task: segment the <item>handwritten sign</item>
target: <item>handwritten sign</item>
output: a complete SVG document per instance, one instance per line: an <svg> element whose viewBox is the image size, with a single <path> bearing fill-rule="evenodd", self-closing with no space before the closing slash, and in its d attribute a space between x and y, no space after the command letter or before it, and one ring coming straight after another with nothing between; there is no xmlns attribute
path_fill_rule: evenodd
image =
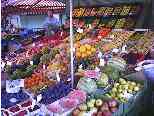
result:
<svg viewBox="0 0 154 116"><path fill-rule="evenodd" d="M7 80L6 83L6 89L7 93L18 93L20 91L20 87L24 87L24 80L23 79L19 79L17 80L11 80L13 81Z"/></svg>
<svg viewBox="0 0 154 116"><path fill-rule="evenodd" d="M84 72L85 77L90 78L97 79L99 76L99 72L95 70L88 70Z"/></svg>

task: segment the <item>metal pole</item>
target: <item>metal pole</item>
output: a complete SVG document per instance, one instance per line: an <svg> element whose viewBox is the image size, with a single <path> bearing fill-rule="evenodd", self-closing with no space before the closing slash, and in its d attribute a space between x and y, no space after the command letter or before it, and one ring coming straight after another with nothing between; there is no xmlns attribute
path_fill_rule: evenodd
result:
<svg viewBox="0 0 154 116"><path fill-rule="evenodd" d="M74 88L74 72L73 59L74 61L73 52L73 28L72 19L72 15L73 5L72 0L70 0L70 44L71 50L70 48L71 56L71 80L72 84L71 82L72 88Z"/></svg>

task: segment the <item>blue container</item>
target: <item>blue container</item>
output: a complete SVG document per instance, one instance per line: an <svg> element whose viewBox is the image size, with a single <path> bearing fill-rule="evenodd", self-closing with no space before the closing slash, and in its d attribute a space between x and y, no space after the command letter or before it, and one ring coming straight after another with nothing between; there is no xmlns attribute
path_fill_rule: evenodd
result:
<svg viewBox="0 0 154 116"><path fill-rule="evenodd" d="M149 80L153 82L154 82L154 68L147 68L149 69L145 69L144 72L145 77Z"/></svg>

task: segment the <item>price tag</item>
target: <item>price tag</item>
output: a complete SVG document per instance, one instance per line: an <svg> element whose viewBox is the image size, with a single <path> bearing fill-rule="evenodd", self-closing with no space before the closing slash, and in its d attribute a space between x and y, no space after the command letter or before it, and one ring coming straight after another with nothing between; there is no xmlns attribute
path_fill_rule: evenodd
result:
<svg viewBox="0 0 154 116"><path fill-rule="evenodd" d="M24 87L24 80L22 79L18 79L20 80L12 80L14 81L7 80L6 83L6 91L9 93L18 93L20 91L20 87Z"/></svg>
<svg viewBox="0 0 154 116"><path fill-rule="evenodd" d="M83 33L83 29L79 28L77 30L78 33Z"/></svg>
<svg viewBox="0 0 154 116"><path fill-rule="evenodd" d="M100 63L99 66L104 66L105 64L105 60L104 59L100 59Z"/></svg>
<svg viewBox="0 0 154 116"><path fill-rule="evenodd" d="M88 78L93 78L97 79L99 76L99 72L95 70L88 70L84 72L84 75Z"/></svg>
<svg viewBox="0 0 154 116"><path fill-rule="evenodd" d="M33 65L33 61L30 61L30 65Z"/></svg>
<svg viewBox="0 0 154 116"><path fill-rule="evenodd" d="M82 69L83 67L82 63L79 67L79 69Z"/></svg>
<svg viewBox="0 0 154 116"><path fill-rule="evenodd" d="M125 92L124 91L123 97L127 99L131 99L129 98L133 97L133 94L132 94Z"/></svg>
<svg viewBox="0 0 154 116"><path fill-rule="evenodd" d="M46 67L47 66L43 65L43 69L46 69Z"/></svg>
<svg viewBox="0 0 154 116"><path fill-rule="evenodd" d="M32 46L35 47L35 43L33 43Z"/></svg>
<svg viewBox="0 0 154 116"><path fill-rule="evenodd" d="M98 58L102 58L103 55L102 52L99 52L98 54Z"/></svg>
<svg viewBox="0 0 154 116"><path fill-rule="evenodd" d="M60 70L56 71L56 77L58 82L60 82L60 78L59 74Z"/></svg>
<svg viewBox="0 0 154 116"><path fill-rule="evenodd" d="M39 103L40 102L42 98L42 94L41 94L37 96L37 103Z"/></svg>

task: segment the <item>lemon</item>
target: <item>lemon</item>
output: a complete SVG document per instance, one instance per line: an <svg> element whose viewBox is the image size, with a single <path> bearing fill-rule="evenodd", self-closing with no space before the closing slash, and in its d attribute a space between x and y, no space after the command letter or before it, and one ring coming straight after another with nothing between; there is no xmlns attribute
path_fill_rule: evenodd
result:
<svg viewBox="0 0 154 116"><path fill-rule="evenodd" d="M93 46L91 49L91 50L93 53L97 51L96 50Z"/></svg>
<svg viewBox="0 0 154 116"><path fill-rule="evenodd" d="M91 49L91 45L86 44L85 47L88 49L86 50L90 50Z"/></svg>
<svg viewBox="0 0 154 116"><path fill-rule="evenodd" d="M86 54L82 53L81 57L84 58L86 57Z"/></svg>
<svg viewBox="0 0 154 116"><path fill-rule="evenodd" d="M76 52L76 56L79 57L81 57L81 53L80 52Z"/></svg>
<svg viewBox="0 0 154 116"><path fill-rule="evenodd" d="M80 52L82 53L86 52L86 48L83 46L80 47Z"/></svg>

